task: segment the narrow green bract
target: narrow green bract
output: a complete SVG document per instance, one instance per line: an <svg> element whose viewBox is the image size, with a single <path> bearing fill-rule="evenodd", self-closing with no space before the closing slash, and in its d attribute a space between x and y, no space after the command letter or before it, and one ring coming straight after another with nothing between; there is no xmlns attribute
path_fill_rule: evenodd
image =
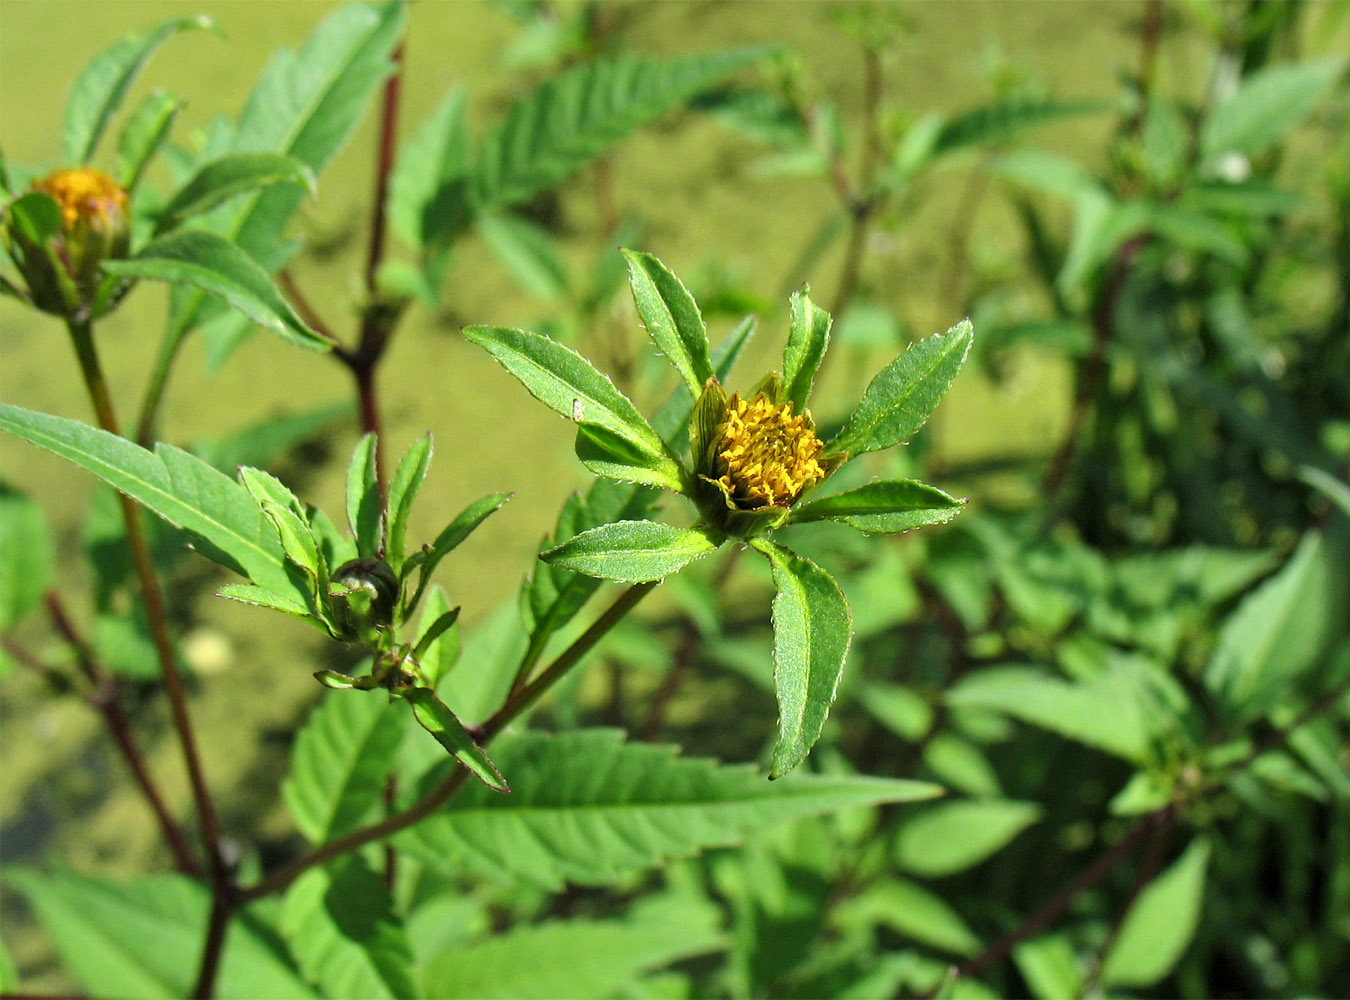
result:
<svg viewBox="0 0 1350 1000"><path fill-rule="evenodd" d="M774 636L775 687L779 708L779 739L773 753L769 777L778 778L795 768L804 758L819 737L836 692L852 635L852 618L846 601L835 580L812 562L772 542L758 538L750 543L770 560L776 592L772 612Z"/></svg>

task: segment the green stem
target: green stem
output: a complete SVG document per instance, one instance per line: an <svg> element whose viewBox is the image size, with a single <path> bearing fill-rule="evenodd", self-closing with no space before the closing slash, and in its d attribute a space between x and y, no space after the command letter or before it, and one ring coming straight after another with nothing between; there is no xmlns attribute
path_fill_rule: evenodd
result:
<svg viewBox="0 0 1350 1000"><path fill-rule="evenodd" d="M451 800L469 777L469 770L457 766L429 793L405 809L379 822L357 830L319 847L284 866L254 885L239 892L235 902L240 905L282 890L309 869L375 841L389 837L430 816ZM657 585L656 581L635 584L627 590L579 637L531 683L511 695L499 710L475 732L481 742L487 742L520 714L532 705L572 667L649 592Z"/></svg>
<svg viewBox="0 0 1350 1000"><path fill-rule="evenodd" d="M189 711L187 697L170 638L167 613L139 510L131 499L119 492L118 496L127 533L127 542L144 600L151 637L159 661L165 689L178 735L206 847L213 885L218 892L228 885L229 874L221 849L220 830L201 764ZM87 320L71 319L68 324L82 374L99 422L103 429L120 436L117 418L94 345L91 326Z"/></svg>

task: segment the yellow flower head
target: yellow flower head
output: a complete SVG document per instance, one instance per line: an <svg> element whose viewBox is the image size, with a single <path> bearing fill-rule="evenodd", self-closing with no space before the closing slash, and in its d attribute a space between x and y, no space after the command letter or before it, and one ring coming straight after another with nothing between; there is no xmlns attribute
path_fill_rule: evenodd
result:
<svg viewBox="0 0 1350 1000"><path fill-rule="evenodd" d="M794 415L792 401L777 406L764 391L747 401L735 393L727 400L726 419L716 451L717 479L732 500L749 507L786 506L826 476L818 460L823 447L808 413Z"/></svg>
<svg viewBox="0 0 1350 1000"><path fill-rule="evenodd" d="M128 204L128 195L108 174L94 168L81 167L57 170L46 178L33 184L33 189L50 195L61 209L64 227L68 233L74 231L79 224L91 225L120 223Z"/></svg>

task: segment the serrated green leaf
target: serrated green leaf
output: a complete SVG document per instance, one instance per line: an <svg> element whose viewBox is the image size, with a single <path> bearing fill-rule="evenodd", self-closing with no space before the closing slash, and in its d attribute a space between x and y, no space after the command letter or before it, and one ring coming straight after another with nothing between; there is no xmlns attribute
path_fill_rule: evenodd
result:
<svg viewBox="0 0 1350 1000"><path fill-rule="evenodd" d="M631 131L655 119L764 54L768 50L756 48L664 60L627 57L576 67L550 80L511 108L503 122L483 139L472 178L472 202L479 207L514 205L556 184Z"/></svg>
<svg viewBox="0 0 1350 1000"><path fill-rule="evenodd" d="M641 321L658 348L681 375L693 398L697 398L706 382L713 374L706 327L696 302L680 280L660 261L650 253L622 250L628 265L632 294Z"/></svg>
<svg viewBox="0 0 1350 1000"><path fill-rule="evenodd" d="M1041 814L1041 807L1035 803L1004 800L964 800L937 803L903 822L897 834L895 859L902 869L926 876L939 876L959 872L978 864L1000 850L1023 830L1038 820Z"/></svg>
<svg viewBox="0 0 1350 1000"><path fill-rule="evenodd" d="M912 436L925 422L958 373L969 351L973 338L973 330L969 320L964 320L941 335L935 335L913 345L872 380L855 410L839 434L826 445L826 452L841 452L852 455L888 448Z"/></svg>
<svg viewBox="0 0 1350 1000"><path fill-rule="evenodd" d="M438 108L401 147L391 179L388 205L390 222L395 231L413 248L420 251L446 239L465 225L469 217L467 184L470 161L468 126L465 117L465 91L455 87Z"/></svg>
<svg viewBox="0 0 1350 1000"><path fill-rule="evenodd" d="M215 28L215 22L207 16L174 18L145 33L126 37L102 52L87 65L75 82L66 106L63 122L63 160L70 165L83 164L89 161L108 122L123 100L134 79L155 48L177 32L190 28Z"/></svg>
<svg viewBox="0 0 1350 1000"><path fill-rule="evenodd" d="M1344 58L1334 57L1298 63L1267 66L1248 76L1208 117L1201 128L1199 143L1202 162L1213 168L1218 159L1228 153L1251 155L1261 151L1306 117L1340 77L1346 65Z"/></svg>
<svg viewBox="0 0 1350 1000"><path fill-rule="evenodd" d="M674 747L624 742L623 734L613 730L580 730L554 736L541 733L505 734L493 743L494 756L513 784L511 796L500 796L473 784L455 799L455 808L429 818L394 838L396 845L439 869L461 874L467 871L500 879L514 879L555 890L568 881L584 885L607 885L627 873L710 848L738 843L749 831L847 807L930 798L941 790L926 783L864 777L799 775L790 781L768 783L753 767L720 765L708 759L681 758ZM427 789L443 778L444 769L436 768L422 780Z"/></svg>
<svg viewBox="0 0 1350 1000"><path fill-rule="evenodd" d="M635 919L550 921L536 926L518 926L501 934L438 956L429 963L424 974L424 987L429 996L478 1000L567 1000L618 995L644 972L718 948L723 936L696 911L663 909L661 913Z"/></svg>
<svg viewBox="0 0 1350 1000"><path fill-rule="evenodd" d="M815 375L827 350L832 319L827 311L811 302L808 289L802 288L790 297L791 326L783 357L783 400L792 402L798 414L805 410Z"/></svg>
<svg viewBox="0 0 1350 1000"><path fill-rule="evenodd" d="M46 927L66 968L90 995L170 1000L190 994L195 979L210 902L209 890L195 881L180 875L148 875L124 883L65 870L42 872L30 869L10 869L3 877L26 896ZM269 939L273 935L251 907L236 915L225 941L215 993L222 1000L311 998L317 995L293 972Z"/></svg>
<svg viewBox="0 0 1350 1000"><path fill-rule="evenodd" d="M404 563L402 572L405 577L415 568L420 567L418 587L414 596L407 606L409 611L416 607L430 581L431 576L440 561L467 538L478 525L510 499L512 494L495 493L476 501L458 515L444 528L431 545L409 557Z"/></svg>
<svg viewBox="0 0 1350 1000"><path fill-rule="evenodd" d="M313 584L315 594L325 593L329 567L322 566L319 550L308 523L304 507L291 491L277 479L269 474L250 467L241 467L238 478L276 529L284 551L289 559L304 571Z"/></svg>
<svg viewBox="0 0 1350 1000"><path fill-rule="evenodd" d="M450 709L439 700L433 690L415 687L404 691L402 696L411 704L417 722L425 729L456 759L487 787L497 792L509 794L510 789L502 775L485 752L472 738Z"/></svg>
<svg viewBox="0 0 1350 1000"><path fill-rule="evenodd" d="M417 644L413 653L420 673L425 685L435 689L459 657L461 642L458 620L459 608L451 609L443 587L433 586L427 596L419 623Z"/></svg>
<svg viewBox="0 0 1350 1000"><path fill-rule="evenodd" d="M318 627L327 631L327 627L313 612L308 606L299 604L292 598L278 594L253 584L230 583L223 586L216 592L217 596L242 603L274 610L307 620Z"/></svg>
<svg viewBox="0 0 1350 1000"><path fill-rule="evenodd" d="M974 145L1005 142L1024 129L1068 117L1108 110L1109 105L1097 102L1014 99L975 108L961 114L943 124L934 141L934 152L939 154Z"/></svg>
<svg viewBox="0 0 1350 1000"><path fill-rule="evenodd" d="M313 350L326 351L332 346L307 326L277 289L268 275L246 254L235 245L209 232L190 230L171 234L155 240L131 258L105 261L102 266L106 272L122 277L153 280L188 286L219 298L229 306L293 344Z"/></svg>
<svg viewBox="0 0 1350 1000"><path fill-rule="evenodd" d="M1106 673L1094 680L1072 683L1049 676L1031 667L987 667L962 679L945 696L950 707L994 710L1136 763L1145 763L1149 750L1149 731L1141 694L1124 671Z"/></svg>
<svg viewBox="0 0 1350 1000"><path fill-rule="evenodd" d="M1338 534L1309 531L1284 567L1248 595L1222 625L1218 645L1203 674L1206 687L1217 696L1228 711L1246 720L1267 711L1303 672L1315 667L1335 639L1346 632L1348 586L1344 570L1344 547Z"/></svg>
<svg viewBox="0 0 1350 1000"><path fill-rule="evenodd" d="M1144 987L1153 985L1165 976L1182 956L1195 933L1204 897L1205 876L1210 850L1207 840L1197 838L1173 865L1160 875L1141 892L1126 915L1102 965L1101 978L1104 986Z"/></svg>
<svg viewBox="0 0 1350 1000"><path fill-rule="evenodd" d="M129 191L136 187L146 166L165 140L172 125L184 105L174 95L158 90L148 95L127 120L120 135L114 176L119 186Z"/></svg>
<svg viewBox="0 0 1350 1000"><path fill-rule="evenodd" d="M275 532L244 488L194 456L163 443L152 453L121 437L81 423L0 403L0 428L77 465L137 501L163 519L195 536L201 553L280 595L304 597L304 590L298 590L285 569L285 556Z"/></svg>
<svg viewBox="0 0 1350 1000"><path fill-rule="evenodd" d="M385 558L395 574L399 574L404 560L407 524L415 498L427 474L432 454L432 437L428 434L415 440L402 457L390 483L388 502L388 522L386 530Z"/></svg>
<svg viewBox="0 0 1350 1000"><path fill-rule="evenodd" d="M847 603L834 578L810 561L768 540L756 539L750 543L770 560L776 592L772 607L774 638L775 689L779 708L779 738L773 753L769 777L778 778L795 768L804 758L819 737L836 694L852 634L852 617Z"/></svg>
<svg viewBox="0 0 1350 1000"><path fill-rule="evenodd" d="M413 952L384 882L358 855L349 855L326 867L314 868L302 874L287 892L282 905L281 930L304 975L329 997L392 998L418 996L412 968Z"/></svg>
<svg viewBox="0 0 1350 1000"><path fill-rule="evenodd" d="M393 2L377 6L353 3L340 7L320 24L297 52L286 48L276 51L241 113L235 131L223 152L283 154L305 162L317 177L359 122L370 96L394 68L389 57L404 32L405 4ZM278 185L240 198L209 216L211 229L238 245L268 273L275 271L294 250L295 243L282 236L304 193L292 185ZM183 336L201 322L204 298L197 294L176 304L170 334L160 352L171 354ZM219 364L250 330L248 322L226 322L216 331L212 349L214 364Z"/></svg>
<svg viewBox="0 0 1350 1000"><path fill-rule="evenodd" d="M52 556L50 536L40 508L27 497L0 480L0 628L10 628L37 606L50 583Z"/></svg>
<svg viewBox="0 0 1350 1000"><path fill-rule="evenodd" d="M641 465L633 465L633 474L652 485L666 485L678 490L681 481L680 468L654 430L630 400L578 353L539 334L499 327L471 326L464 330L465 338L483 347L530 391L536 398L564 416L581 424L591 424L631 449L630 453Z"/></svg>
<svg viewBox="0 0 1350 1000"><path fill-rule="evenodd" d="M303 162L290 156L270 153L231 153L201 166L170 199L160 212L156 227L157 234L176 228L184 219L210 211L221 204L240 195L278 184L301 185L313 197L317 192L317 182L311 168Z"/></svg>
<svg viewBox="0 0 1350 1000"><path fill-rule="evenodd" d="M403 713L380 692L342 692L325 694L299 731L292 750L290 773L282 785L282 795L298 828L314 844L327 842L356 828L379 801L405 731Z"/></svg>
<svg viewBox="0 0 1350 1000"><path fill-rule="evenodd" d="M604 524L577 534L561 545L540 553L541 560L563 569L605 579L633 582L655 581L677 572L690 562L715 550L721 541L704 530L680 528L656 522L636 520Z"/></svg>
<svg viewBox="0 0 1350 1000"><path fill-rule="evenodd" d="M346 503L348 526L360 557L369 558L377 556L382 548L384 515L377 478L376 459L377 440L374 433L366 433L356 445L347 472Z"/></svg>
<svg viewBox="0 0 1350 1000"><path fill-rule="evenodd" d="M826 519L839 521L865 532L896 532L948 522L963 509L965 502L952 497L936 487L914 480L883 480L872 482L860 487L805 503L793 509L788 523L796 523Z"/></svg>

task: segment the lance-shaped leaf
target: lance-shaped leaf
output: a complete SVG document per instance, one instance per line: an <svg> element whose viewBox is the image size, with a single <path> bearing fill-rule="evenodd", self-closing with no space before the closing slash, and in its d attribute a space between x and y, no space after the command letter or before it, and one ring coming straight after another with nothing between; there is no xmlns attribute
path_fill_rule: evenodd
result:
<svg viewBox="0 0 1350 1000"><path fill-rule="evenodd" d="M412 949L384 882L359 855L347 855L332 865L308 870L289 888L283 901L280 929L303 974L329 997L396 998L418 996L414 979Z"/></svg>
<svg viewBox="0 0 1350 1000"><path fill-rule="evenodd" d="M951 384L966 358L973 339L973 329L969 320L965 320L944 333L916 343L875 377L842 430L826 447L826 453L838 452L854 455L888 448L910 437L921 427Z"/></svg>
<svg viewBox="0 0 1350 1000"><path fill-rule="evenodd" d="M409 612L417 606L439 561L460 544L481 522L498 509L512 496L508 493L497 493L476 501L458 515L442 531L432 544L413 554L403 563L402 574L404 579L420 565L421 571L415 595L405 610Z"/></svg>
<svg viewBox="0 0 1350 1000"><path fill-rule="evenodd" d="M851 611L836 581L813 562L761 537L750 543L770 560L776 593L772 607L774 639L775 689L779 707L779 738L771 761L770 778L778 778L799 765L819 737L835 695L852 635Z"/></svg>
<svg viewBox="0 0 1350 1000"><path fill-rule="evenodd" d="M161 212L156 228L157 233L175 228L186 218L207 212L233 197L276 184L286 183L303 186L312 197L317 194L316 179L311 168L299 160L288 156L264 153L241 153L227 155L204 165L172 196Z"/></svg>
<svg viewBox="0 0 1350 1000"><path fill-rule="evenodd" d="M342 692L325 695L300 729L291 752L290 772L282 786L282 795L298 828L311 843L321 844L356 829L380 799L386 779L396 761L396 755L405 731L405 715L383 693Z"/></svg>
<svg viewBox="0 0 1350 1000"><path fill-rule="evenodd" d="M661 440L632 402L578 353L542 335L510 328L474 326L465 329L465 338L485 348L538 399L557 412L581 424L592 424L604 434L590 438L608 449L611 461L631 460L634 480L678 489L681 481L680 468ZM620 456L619 445L625 447L626 455Z"/></svg>
<svg viewBox="0 0 1350 1000"><path fill-rule="evenodd" d="M50 872L12 868L5 874L6 883L19 889L38 913L67 969L88 995L170 1000L190 994L210 905L210 891L197 880L175 874L147 875L128 881L99 878L64 869ZM290 1000L317 996L277 952L274 929L266 925L253 907L239 911L225 940L215 995L223 1000L262 997Z"/></svg>
<svg viewBox="0 0 1350 1000"><path fill-rule="evenodd" d="M63 158L67 164L84 164L90 159L109 120L123 100L134 79L154 49L175 33L190 28L216 28L215 22L207 16L174 18L145 33L126 37L98 55L86 67L77 79L67 103L63 124Z"/></svg>
<svg viewBox="0 0 1350 1000"><path fill-rule="evenodd" d="M403 456L390 483L389 491L385 546L385 559L396 574L400 572L405 554L407 525L414 500L427 474L432 452L432 437L428 434L415 440Z"/></svg>
<svg viewBox="0 0 1350 1000"><path fill-rule="evenodd" d="M654 256L648 253L622 250L629 267L632 294L642 323L657 346L681 375L692 397L697 398L706 380L713 375L706 327L696 302L680 280Z"/></svg>
<svg viewBox="0 0 1350 1000"><path fill-rule="evenodd" d="M644 519L603 524L576 535L562 544L539 555L542 560L560 568L599 578L630 582L656 581L677 572L690 562L715 550L722 540L710 531L680 528Z"/></svg>
<svg viewBox="0 0 1350 1000"><path fill-rule="evenodd" d="M783 357L783 401L791 401L798 414L805 409L814 378L828 346L831 318L828 312L811 301L806 288L792 294L790 301L791 326Z"/></svg>
<svg viewBox="0 0 1350 1000"><path fill-rule="evenodd" d="M303 322L259 265L235 245L220 237L204 231L184 231L156 239L132 258L105 262L102 267L109 273L124 277L155 280L193 287L223 300L226 304L290 342L312 350L328 350L331 345Z"/></svg>
<svg viewBox="0 0 1350 1000"><path fill-rule="evenodd" d="M324 593L327 588L328 567L323 566L317 543L309 526L305 510L293 493L274 477L257 469L246 467L240 470L240 480L274 526L288 558L303 570L312 583L316 595Z"/></svg>
<svg viewBox="0 0 1350 1000"><path fill-rule="evenodd" d="M388 204L390 222L395 231L413 248L422 250L462 227L468 220L467 180L469 168L469 132L465 117L465 91L456 87L438 108L401 147L391 179Z"/></svg>
<svg viewBox="0 0 1350 1000"><path fill-rule="evenodd" d="M442 703L433 691L427 688L415 687L403 690L402 695L412 706L415 718L445 749L486 786L496 792L509 793L510 789L500 772L447 706Z"/></svg>
<svg viewBox="0 0 1350 1000"><path fill-rule="evenodd" d="M473 203L482 207L517 204L560 181L628 133L668 111L766 53L764 48L711 53L669 60L654 60L628 57L579 66L553 78L513 107L500 126L484 137L472 181Z"/></svg>
<svg viewBox="0 0 1350 1000"><path fill-rule="evenodd" d="M1346 64L1342 56L1290 64L1278 64L1265 67L1242 80L1240 84L1206 119L1200 132L1200 154L1204 165L1212 169L1223 155L1230 153L1253 155L1267 147L1314 110L1318 103L1342 75Z"/></svg>
<svg viewBox="0 0 1350 1000"><path fill-rule="evenodd" d="M826 519L840 521L865 532L898 532L929 525L945 523L955 517L964 506L964 501L954 498L937 488L915 480L882 480L803 504L793 509L788 523L796 523Z"/></svg>
<svg viewBox="0 0 1350 1000"><path fill-rule="evenodd" d="M1143 889L1126 915L1102 965L1101 982L1107 986L1145 987L1153 985L1165 976L1182 956L1195 933L1204 899L1205 876L1210 852L1209 842L1198 838L1174 864Z"/></svg>
<svg viewBox="0 0 1350 1000"><path fill-rule="evenodd" d="M192 533L202 554L244 575L269 590L307 602L304 589L298 589L286 570L284 553L275 530L243 487L193 455L162 443L152 453L123 438L75 421L0 403L0 428L79 466L120 491L175 526Z"/></svg>
<svg viewBox="0 0 1350 1000"><path fill-rule="evenodd" d="M591 729L552 735L530 732L503 735L494 745L494 755L512 779L512 795L500 797L475 784L462 790L453 809L440 812L395 837L395 845L440 870L514 880L552 890L568 882L584 885L608 885L628 873L711 848L737 844L751 831L845 808L932 798L942 792L938 786L922 782L854 776L798 775L792 781L769 783L755 767L721 765L709 759L680 757L676 747L627 742L620 731ZM438 765L425 775L419 789L428 791L443 779L447 769Z"/></svg>
<svg viewBox="0 0 1350 1000"><path fill-rule="evenodd" d="M376 470L376 435L368 432L357 444L348 468L346 496L348 524L360 557L365 558L374 557L379 554L382 542L383 514Z"/></svg>
<svg viewBox="0 0 1350 1000"><path fill-rule="evenodd" d="M118 151L114 176L119 186L129 191L135 188L147 164L166 139L170 128L183 106L176 96L162 91L156 91L148 95L127 120L119 138Z"/></svg>

